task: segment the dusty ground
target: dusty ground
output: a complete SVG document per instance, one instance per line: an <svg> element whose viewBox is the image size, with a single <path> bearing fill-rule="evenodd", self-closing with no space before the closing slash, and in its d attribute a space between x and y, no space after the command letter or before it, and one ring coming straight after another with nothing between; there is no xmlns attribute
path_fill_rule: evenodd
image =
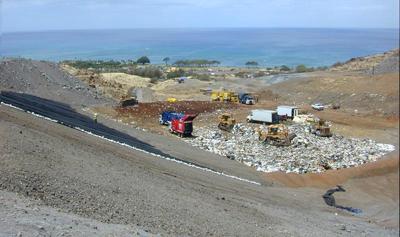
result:
<svg viewBox="0 0 400 237"><path fill-rule="evenodd" d="M370 235L395 235L396 231L381 227L369 212L359 217L327 207L321 197L324 189L292 189L270 186L266 183L260 186L249 184L164 161L120 147L57 124L11 109L1 107L1 134L7 134L7 140L2 140L0 145L3 152L1 159L1 188L37 199L43 205L54 207L107 223L139 225L137 228L164 235L188 235L193 236L216 235L242 236L246 235L259 236L335 236L340 233L353 236ZM178 140L170 140L174 152L184 157L202 157L205 152L187 147ZM360 208L362 200L367 201L362 193L352 198L355 207ZM233 164L231 172L235 174L243 172L245 168L234 162L224 161ZM394 210L396 204L384 202L377 205L388 210ZM258 173L248 170L247 175L258 181ZM157 138L150 134L142 135L153 142L163 138ZM347 189L353 195L352 186L348 184ZM355 197L361 201L354 203ZM122 126L113 122L114 126Z"/></svg>

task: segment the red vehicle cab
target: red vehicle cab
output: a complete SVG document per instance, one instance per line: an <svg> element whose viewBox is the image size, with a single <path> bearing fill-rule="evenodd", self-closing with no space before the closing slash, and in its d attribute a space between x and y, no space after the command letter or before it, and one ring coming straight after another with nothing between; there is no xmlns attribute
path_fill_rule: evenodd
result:
<svg viewBox="0 0 400 237"><path fill-rule="evenodd" d="M197 116L197 114L187 114L182 117L183 118L178 119L174 119L171 121L170 128L170 132L173 133L177 133L180 137L187 136L191 136L193 129L193 121Z"/></svg>

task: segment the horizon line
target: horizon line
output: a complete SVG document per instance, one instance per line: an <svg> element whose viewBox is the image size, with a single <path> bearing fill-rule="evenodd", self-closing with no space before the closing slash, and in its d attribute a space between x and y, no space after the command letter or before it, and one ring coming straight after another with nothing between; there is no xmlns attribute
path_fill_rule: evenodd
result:
<svg viewBox="0 0 400 237"><path fill-rule="evenodd" d="M231 27L217 26L215 27L146 27L124 28L84 28L80 29L76 28L64 29L49 29L29 30L25 30L9 31L1 30L0 34L19 33L46 33L50 32L71 31L111 31L116 30L114 31L123 30L215 30L238 29L318 29L325 30L323 29L338 30L396 30L400 31L400 27L396 28L392 28L364 27L275 27L271 26L259 27L247 27L237 26Z"/></svg>

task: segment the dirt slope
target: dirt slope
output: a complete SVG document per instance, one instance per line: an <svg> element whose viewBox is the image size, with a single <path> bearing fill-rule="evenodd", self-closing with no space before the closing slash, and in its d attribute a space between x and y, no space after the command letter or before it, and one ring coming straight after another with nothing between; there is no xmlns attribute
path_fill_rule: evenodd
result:
<svg viewBox="0 0 400 237"><path fill-rule="evenodd" d="M394 49L381 54L372 55L370 56L353 58L344 63L335 65L329 71L359 71L364 72L370 74L376 74L393 73L399 71L399 49Z"/></svg>
<svg viewBox="0 0 400 237"><path fill-rule="evenodd" d="M70 104L76 107L111 102L110 100L103 99L101 95L97 93L97 91L89 87L80 80L62 71L57 64L49 62L24 59L6 59L0 61L0 90L8 90L33 94L41 97L53 100Z"/></svg>
<svg viewBox="0 0 400 237"><path fill-rule="evenodd" d="M320 73L318 74L310 74L309 78L289 81L273 85L269 88L275 93L279 93L281 101L285 101L289 103L295 102L299 105L307 105L318 102L323 103L327 105L337 103L341 105L341 111L355 113L366 114L389 117L391 116L398 117L399 113L398 101L399 101L399 73L392 73L372 76L368 76L357 74L333 73Z"/></svg>

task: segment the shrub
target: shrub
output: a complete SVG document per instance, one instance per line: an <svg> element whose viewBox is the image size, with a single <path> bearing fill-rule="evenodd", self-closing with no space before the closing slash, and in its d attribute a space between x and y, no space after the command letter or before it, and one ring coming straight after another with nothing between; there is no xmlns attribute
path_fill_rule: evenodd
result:
<svg viewBox="0 0 400 237"><path fill-rule="evenodd" d="M181 77L185 76L185 71L181 69L178 70L174 71L172 71L167 73L167 77L168 79Z"/></svg>
<svg viewBox="0 0 400 237"><path fill-rule="evenodd" d="M300 66L299 64L296 68L296 72L299 73L307 72L308 70L306 66L302 64Z"/></svg>
<svg viewBox="0 0 400 237"><path fill-rule="evenodd" d="M137 60L138 65L139 64L143 64L141 65L148 64L150 63L150 59L146 56L143 56L141 57Z"/></svg>
<svg viewBox="0 0 400 237"><path fill-rule="evenodd" d="M288 66L284 65L283 64L280 68L280 71L290 71L291 70Z"/></svg>
<svg viewBox="0 0 400 237"><path fill-rule="evenodd" d="M258 66L258 62L254 61L248 61L248 63L247 61L245 65L248 66Z"/></svg>
<svg viewBox="0 0 400 237"><path fill-rule="evenodd" d="M129 74L135 75L143 77L154 78L161 78L163 77L163 73L159 68L151 66L146 66L148 67L136 67L128 71Z"/></svg>
<svg viewBox="0 0 400 237"><path fill-rule="evenodd" d="M192 77L202 81L210 81L211 79L210 75L206 74L195 74L191 76L194 76Z"/></svg>

